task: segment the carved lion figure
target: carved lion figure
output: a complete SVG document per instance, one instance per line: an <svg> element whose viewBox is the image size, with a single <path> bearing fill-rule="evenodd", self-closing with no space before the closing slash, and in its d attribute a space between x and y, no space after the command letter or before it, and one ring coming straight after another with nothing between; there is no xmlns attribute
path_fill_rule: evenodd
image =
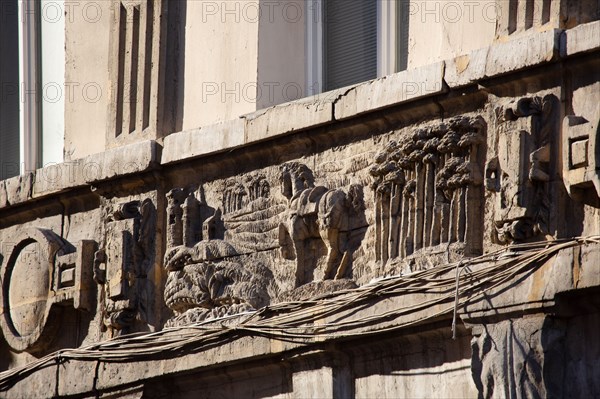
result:
<svg viewBox="0 0 600 399"><path fill-rule="evenodd" d="M175 316L167 322L167 327L186 324L260 308L267 305L270 300L267 290L268 285L273 279L271 271L262 264L242 264L239 260L239 254L231 245L221 240L200 241L193 247L182 246L171 249L165 257L165 266L169 273L164 292L165 301L168 307L174 311Z"/></svg>

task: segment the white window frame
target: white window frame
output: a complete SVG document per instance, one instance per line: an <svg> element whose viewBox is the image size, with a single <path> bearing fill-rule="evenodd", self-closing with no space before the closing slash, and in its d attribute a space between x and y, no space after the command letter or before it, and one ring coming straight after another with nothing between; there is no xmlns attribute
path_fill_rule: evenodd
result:
<svg viewBox="0 0 600 399"><path fill-rule="evenodd" d="M21 173L34 170L41 165L40 152L40 108L36 100L39 90L39 81L38 60L39 56L38 15L39 11L36 6L35 0L19 0L18 4L19 28L19 66L20 80L19 84L20 100L19 110L20 126L20 153Z"/></svg>
<svg viewBox="0 0 600 399"><path fill-rule="evenodd" d="M19 36L19 144L20 174L54 163L63 162L64 134L64 106L66 90L64 79L64 43L65 25L64 14L56 20L42 14L44 10L44 1L32 0L18 0ZM43 62L44 58L41 37L45 22L45 26L54 28L58 23L58 28L63 30L58 37L53 36L48 38L51 48L45 50L51 53L52 57L45 59L48 63ZM45 98L44 74L54 70L59 71L60 78L55 76L49 80L53 87L62 89L62 93L56 93L59 97L52 99L53 104L46 103L50 99ZM52 0L54 10L65 10L64 0ZM56 138L61 138L63 142L56 143ZM48 125L52 124L53 131ZM56 51L57 47L63 51ZM44 109L45 102L48 108Z"/></svg>
<svg viewBox="0 0 600 399"><path fill-rule="evenodd" d="M307 4L306 31L306 52L307 56L306 91L309 96L318 94L323 92L323 16L323 0L309 0ZM397 48L397 31L398 27L397 14L398 1L394 0L377 0L377 5L377 77L382 77L396 72Z"/></svg>
<svg viewBox="0 0 600 399"><path fill-rule="evenodd" d="M397 11L398 3L394 0L377 0L377 50L377 76L382 77L396 72L397 32L398 27L397 18Z"/></svg>

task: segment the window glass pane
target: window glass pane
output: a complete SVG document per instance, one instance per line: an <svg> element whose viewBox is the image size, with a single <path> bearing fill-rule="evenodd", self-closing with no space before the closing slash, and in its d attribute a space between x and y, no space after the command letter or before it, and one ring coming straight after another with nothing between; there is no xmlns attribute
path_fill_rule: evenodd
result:
<svg viewBox="0 0 600 399"><path fill-rule="evenodd" d="M0 16L0 56L2 60L0 64L0 179L5 179L19 174L19 142L20 138L19 127L19 65L18 8L17 0L0 0L3 4Z"/></svg>
<svg viewBox="0 0 600 399"><path fill-rule="evenodd" d="M376 78L377 74L377 2L373 0L324 0L324 44L323 48L324 54L324 90L330 90Z"/></svg>
<svg viewBox="0 0 600 399"><path fill-rule="evenodd" d="M410 4L410 0L398 0L396 10L397 14L396 19L398 25L396 29L397 38L396 39L397 48L396 53L396 71L399 72L407 69L408 59L408 49L409 27L409 18L410 12L409 8Z"/></svg>

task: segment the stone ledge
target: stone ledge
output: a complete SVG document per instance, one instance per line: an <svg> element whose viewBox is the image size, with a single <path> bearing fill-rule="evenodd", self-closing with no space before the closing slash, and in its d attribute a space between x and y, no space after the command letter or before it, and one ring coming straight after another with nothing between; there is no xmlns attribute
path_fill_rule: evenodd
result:
<svg viewBox="0 0 600 399"><path fill-rule="evenodd" d="M333 121L334 107L335 102L339 96L343 94L344 89L336 90L278 105L241 116L247 122L246 127L245 144L249 144L255 142L300 130L315 127Z"/></svg>
<svg viewBox="0 0 600 399"><path fill-rule="evenodd" d="M571 29L565 31L563 35L563 40L561 44L561 56L565 57L580 53L586 52L600 48L600 21L595 21L585 24L579 25Z"/></svg>
<svg viewBox="0 0 600 399"><path fill-rule="evenodd" d="M419 98L430 96L444 92L443 82L444 72L444 62L439 62L424 67L407 70L348 88L344 94L334 103L334 115L336 120L350 118L361 114Z"/></svg>
<svg viewBox="0 0 600 399"><path fill-rule="evenodd" d="M454 88L476 83L478 80L502 75L530 67L557 60L559 56L560 35L562 31L555 29L539 33L532 33L504 43L498 43L446 61L446 69L444 78L449 87Z"/></svg>
<svg viewBox="0 0 600 399"><path fill-rule="evenodd" d="M136 143L109 150L72 161L50 165L22 175L0 182L0 208L25 202L32 199L36 199L68 190L74 188L109 180L120 177L147 171L157 166L160 158L160 146L154 141L149 140L142 142Z"/></svg>
<svg viewBox="0 0 600 399"><path fill-rule="evenodd" d="M498 43L449 60L397 73L366 82L314 96L278 105L241 116L240 119L169 135L165 140L162 163L167 164L226 150L233 147L248 145L279 136L358 116L365 113L447 92L446 84L451 88L474 84L483 79L504 75L560 59L561 30L554 29L546 31L529 33L508 42ZM597 22L573 28L590 39L585 48L599 48L592 41Z"/></svg>
<svg viewBox="0 0 600 399"><path fill-rule="evenodd" d="M226 148L234 148L244 144L245 124L243 119L236 119L229 121L176 133L165 137L161 161L162 164L168 164L176 162L183 159L192 158L220 151Z"/></svg>
<svg viewBox="0 0 600 399"><path fill-rule="evenodd" d="M314 127L333 121L333 103L342 92L338 90L278 105L249 114L243 115L238 119L232 120L172 134L165 138L161 163L165 165L192 158L214 153L268 139L299 130Z"/></svg>

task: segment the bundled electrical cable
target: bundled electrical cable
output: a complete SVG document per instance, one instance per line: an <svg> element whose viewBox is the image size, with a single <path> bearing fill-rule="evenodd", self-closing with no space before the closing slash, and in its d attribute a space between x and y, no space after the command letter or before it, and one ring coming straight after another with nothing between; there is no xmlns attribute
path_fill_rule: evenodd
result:
<svg viewBox="0 0 600 399"><path fill-rule="evenodd" d="M439 317L454 314L452 327L455 332L457 309L468 301L472 302L495 289L501 288L528 272L532 272L561 250L592 243L600 244L600 235L570 239L514 245L495 252L407 275L382 278L356 289L339 291L304 301L278 303L255 311L202 322L188 326L171 328L152 333L131 334L81 348L61 350L41 358L27 365L0 373L0 391L5 391L23 378L45 367L70 360L97 362L127 362L170 358L185 354L200 352L205 349L230 342L244 335L258 336L310 345L316 338L321 341L364 336L394 331ZM343 313L368 308L377 300L411 294L424 294L423 301L412 303L358 319L340 320ZM436 311L426 311L437 305Z"/></svg>

